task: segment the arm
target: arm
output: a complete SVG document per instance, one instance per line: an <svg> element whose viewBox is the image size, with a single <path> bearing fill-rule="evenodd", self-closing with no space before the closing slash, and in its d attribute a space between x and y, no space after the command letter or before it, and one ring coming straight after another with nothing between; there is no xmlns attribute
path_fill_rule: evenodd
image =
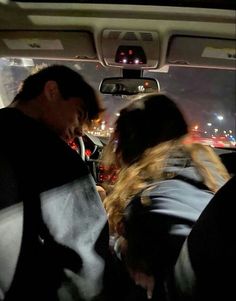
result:
<svg viewBox="0 0 236 301"><path fill-rule="evenodd" d="M168 217L155 210L155 206L151 204L147 206L143 206L137 198L126 208L124 221L125 225L125 239L122 239L121 248L123 251L123 257L130 275L136 284L147 290L147 297L151 298L156 281L156 292L161 294L163 281L167 267L171 261L171 254L169 254L170 242L171 241L169 232L170 226L170 221Z"/></svg>
<svg viewBox="0 0 236 301"><path fill-rule="evenodd" d="M124 260L125 263L126 261L127 269L128 271L131 278L132 278L136 285L138 285L145 289L147 292L147 297L148 299L152 299L153 292L155 284L155 280L153 275L149 275L143 272L138 269L132 269L132 267L129 267L128 263L126 259L127 252L128 246L128 242L123 236L119 236L115 243L114 248L115 251L120 260Z"/></svg>

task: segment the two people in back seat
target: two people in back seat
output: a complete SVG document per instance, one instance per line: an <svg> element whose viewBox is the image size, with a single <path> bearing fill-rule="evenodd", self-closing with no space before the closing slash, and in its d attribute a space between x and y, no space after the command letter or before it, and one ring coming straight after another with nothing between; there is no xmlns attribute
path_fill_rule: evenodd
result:
<svg viewBox="0 0 236 301"><path fill-rule="evenodd" d="M117 180L111 192L103 202L108 213L111 233L115 238L115 251L125 264L129 274L137 286L143 288L132 287L127 300L144 300L148 298L154 300L166 300L166 285L183 243L201 213L215 193L229 178L229 174L214 151L209 147L198 144L187 144L185 139L188 133L188 126L180 109L167 95L159 94L150 94L137 98L121 111L115 125L114 133L104 153L104 164L117 166L119 170Z"/></svg>

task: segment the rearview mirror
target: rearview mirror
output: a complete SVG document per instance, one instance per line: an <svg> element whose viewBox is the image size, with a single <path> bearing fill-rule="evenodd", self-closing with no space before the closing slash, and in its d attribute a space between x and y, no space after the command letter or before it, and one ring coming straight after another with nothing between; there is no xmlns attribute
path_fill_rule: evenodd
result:
<svg viewBox="0 0 236 301"><path fill-rule="evenodd" d="M141 93L151 93L158 92L160 91L160 87L159 83L156 79L152 78L131 78L115 77L113 78L106 78L101 82L100 87L100 92L104 94L123 95L131 95Z"/></svg>

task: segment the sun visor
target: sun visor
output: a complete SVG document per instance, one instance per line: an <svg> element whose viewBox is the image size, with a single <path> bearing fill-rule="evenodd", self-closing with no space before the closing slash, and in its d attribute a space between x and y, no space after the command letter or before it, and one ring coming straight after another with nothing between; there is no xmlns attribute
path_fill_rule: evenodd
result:
<svg viewBox="0 0 236 301"><path fill-rule="evenodd" d="M47 58L70 59L97 59L97 57L92 34L88 32L74 32L66 31L62 32L46 31L0 31L0 56L17 57L32 57Z"/></svg>
<svg viewBox="0 0 236 301"><path fill-rule="evenodd" d="M201 37L179 36L174 36L170 39L167 58L167 64L172 65L196 66L221 68L236 69L236 40L229 39L209 38Z"/></svg>
<svg viewBox="0 0 236 301"><path fill-rule="evenodd" d="M138 31L116 30L105 29L102 34L102 58L105 65L110 66L116 66L125 68L136 69L155 68L158 66L159 56L159 42L158 33L153 31Z"/></svg>

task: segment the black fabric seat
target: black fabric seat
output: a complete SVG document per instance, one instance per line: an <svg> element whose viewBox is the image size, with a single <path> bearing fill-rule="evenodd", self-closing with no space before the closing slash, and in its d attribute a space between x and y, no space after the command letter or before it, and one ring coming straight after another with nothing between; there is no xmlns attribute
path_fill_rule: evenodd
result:
<svg viewBox="0 0 236 301"><path fill-rule="evenodd" d="M230 152L220 154L220 157L223 163L228 171L232 176L236 175L236 152L234 151Z"/></svg>
<svg viewBox="0 0 236 301"><path fill-rule="evenodd" d="M194 300L198 301L223 300L236 300L235 274L236 270L236 204L235 195L236 197L236 176L234 176L218 191L202 213L184 244L175 267L174 284L177 292L173 299L184 301Z"/></svg>

